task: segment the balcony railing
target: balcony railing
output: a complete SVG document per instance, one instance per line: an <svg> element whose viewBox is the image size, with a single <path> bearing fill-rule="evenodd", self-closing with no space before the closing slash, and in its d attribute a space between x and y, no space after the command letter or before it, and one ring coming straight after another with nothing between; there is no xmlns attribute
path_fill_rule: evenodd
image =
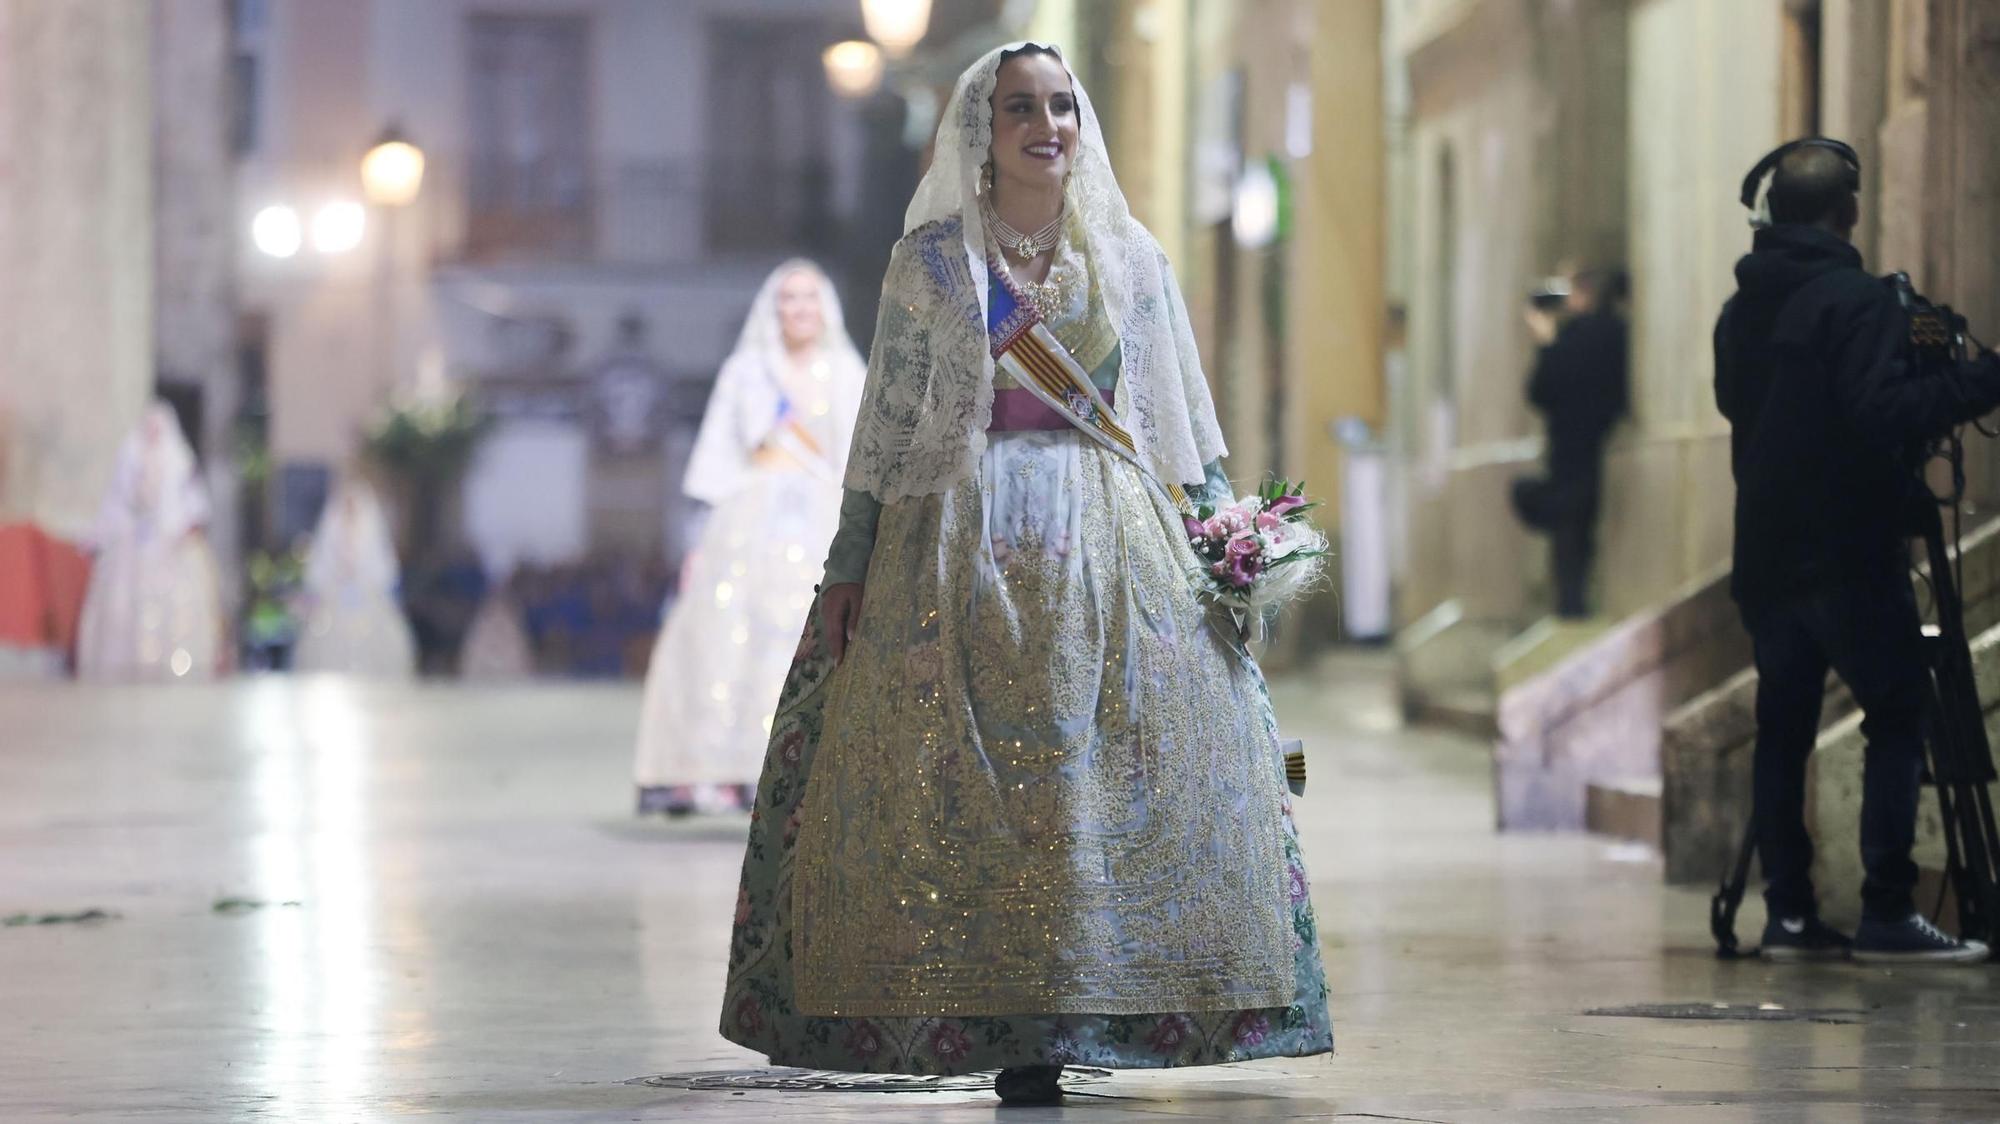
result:
<svg viewBox="0 0 2000 1124"><path fill-rule="evenodd" d="M475 159L468 167L465 238L460 258L468 262L589 262L647 264L689 262L713 257L790 250L819 253L831 245L835 233L826 162L725 159L585 164L572 160Z"/></svg>

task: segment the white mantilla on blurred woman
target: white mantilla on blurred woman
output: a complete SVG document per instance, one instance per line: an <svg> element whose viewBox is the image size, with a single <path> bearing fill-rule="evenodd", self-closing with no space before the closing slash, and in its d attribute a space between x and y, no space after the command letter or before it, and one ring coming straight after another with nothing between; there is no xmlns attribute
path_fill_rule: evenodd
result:
<svg viewBox="0 0 2000 1124"><path fill-rule="evenodd" d="M1182 300L1160 247L1127 210L1087 97L1051 47L1024 45L988 53L959 80L888 270L836 536L819 603L780 700L747 848L722 1015L723 1034L786 1065L923 1074L998 1069L1004 1100L1054 1100L1063 1064L1157 1068L1330 1051L1327 994L1273 716L1260 672L1232 628L1218 629L1189 580L1197 564L1177 506L1186 492L1221 487L1222 442Z"/></svg>
<svg viewBox="0 0 2000 1124"><path fill-rule="evenodd" d="M193 452L170 405L156 399L121 446L114 477L92 537L94 561L79 629L77 657L80 678L102 680L209 679L221 669L226 639L215 559L204 533L210 511Z"/></svg>
<svg viewBox="0 0 2000 1124"><path fill-rule="evenodd" d="M636 758L640 812L745 807L760 769L778 695L795 647L798 620L811 603L820 564L838 521L841 479L866 366L846 333L837 295L826 275L812 262L796 259L779 267L759 289L735 350L718 375L684 481L684 492L712 508L706 526L684 565L679 594L655 646L649 667Z"/></svg>
<svg viewBox="0 0 2000 1124"><path fill-rule="evenodd" d="M350 477L341 485L324 510L314 535L305 570L306 620L293 666L301 672L337 672L372 678L408 679L415 668L415 640L397 599L400 576L388 522L375 490L360 477Z"/></svg>

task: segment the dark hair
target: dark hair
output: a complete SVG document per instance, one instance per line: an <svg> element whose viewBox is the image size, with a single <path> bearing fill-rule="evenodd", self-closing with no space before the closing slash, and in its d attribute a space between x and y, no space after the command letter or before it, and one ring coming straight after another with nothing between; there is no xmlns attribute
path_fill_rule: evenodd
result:
<svg viewBox="0 0 2000 1124"><path fill-rule="evenodd" d="M1044 55L1054 58L1059 62L1065 62L1058 48L1038 43L1028 42L1019 47L1003 51L996 65L996 70L1015 58L1039 55Z"/></svg>
<svg viewBox="0 0 2000 1124"><path fill-rule="evenodd" d="M1589 292L1600 306L1614 304L1624 300L1629 296L1629 275L1624 269L1614 266L1598 266L1578 270L1573 277L1574 285Z"/></svg>
<svg viewBox="0 0 2000 1124"><path fill-rule="evenodd" d="M1837 152L1822 147L1804 147L1787 154L1778 164L1772 179L1768 196L1772 221L1776 223L1813 225L1839 219L1842 209L1859 189L1858 170Z"/></svg>

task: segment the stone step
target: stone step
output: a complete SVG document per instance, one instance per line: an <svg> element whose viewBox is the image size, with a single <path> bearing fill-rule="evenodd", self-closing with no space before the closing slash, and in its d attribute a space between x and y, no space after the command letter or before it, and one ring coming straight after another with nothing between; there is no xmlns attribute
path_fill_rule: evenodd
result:
<svg viewBox="0 0 2000 1124"><path fill-rule="evenodd" d="M1585 803L1585 829L1593 833L1645 844L1656 849L1661 845L1661 807L1663 786L1662 777L1652 776L1594 781L1587 785Z"/></svg>

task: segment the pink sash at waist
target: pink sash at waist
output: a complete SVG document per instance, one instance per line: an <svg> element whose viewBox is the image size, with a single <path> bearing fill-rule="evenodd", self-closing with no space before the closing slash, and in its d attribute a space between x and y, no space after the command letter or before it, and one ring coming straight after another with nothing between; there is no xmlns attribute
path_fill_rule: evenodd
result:
<svg viewBox="0 0 2000 1124"><path fill-rule="evenodd" d="M1048 431L1074 428L1075 423L1026 388L996 388L991 421L988 432ZM1114 389L1101 392L1107 406L1115 406Z"/></svg>

